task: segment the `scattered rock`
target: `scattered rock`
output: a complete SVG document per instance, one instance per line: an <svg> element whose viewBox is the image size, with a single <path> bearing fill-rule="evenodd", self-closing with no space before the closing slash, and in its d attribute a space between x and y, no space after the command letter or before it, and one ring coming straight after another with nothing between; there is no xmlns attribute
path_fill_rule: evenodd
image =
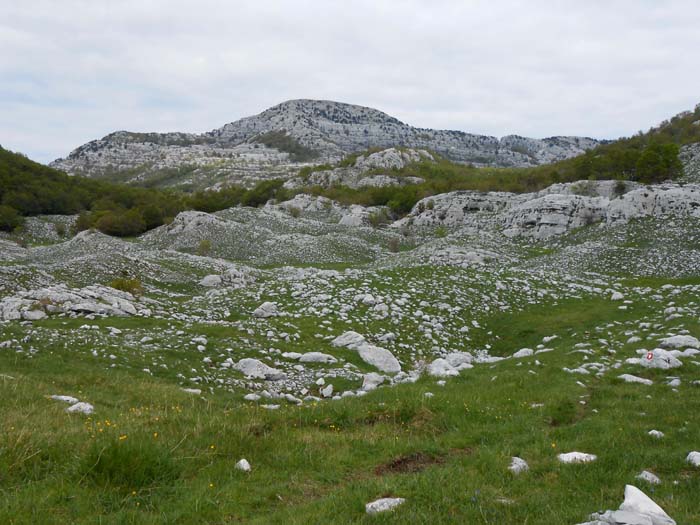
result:
<svg viewBox="0 0 700 525"><path fill-rule="evenodd" d="M631 485L626 485L624 496L624 500L617 511L607 511L601 514L595 513L589 517L593 520L579 525L676 525L676 522L659 506L645 494L642 491Z"/></svg>
<svg viewBox="0 0 700 525"><path fill-rule="evenodd" d="M241 459L235 464L234 468L241 471L246 472L250 472L251 470L251 466L247 460L245 459Z"/></svg>
<svg viewBox="0 0 700 525"><path fill-rule="evenodd" d="M636 479L647 482L651 484L660 484L661 480L656 475L649 471L645 470L640 473L640 474L636 476Z"/></svg>
<svg viewBox="0 0 700 525"><path fill-rule="evenodd" d="M278 309L276 304L271 302L265 302L254 310L252 314L254 317L261 318L266 318L273 317L279 315Z"/></svg>
<svg viewBox="0 0 700 525"><path fill-rule="evenodd" d="M66 412L71 413L80 413L86 415L91 415L94 411L94 407L90 403L84 402L79 402L74 404L67 408L66 407Z"/></svg>
<svg viewBox="0 0 700 525"><path fill-rule="evenodd" d="M686 459L687 462L696 467L700 467L700 452L696 451L691 451L688 455Z"/></svg>
<svg viewBox="0 0 700 525"><path fill-rule="evenodd" d="M519 474L529 470L529 466L526 461L518 457L512 457L511 463L508 469L515 474Z"/></svg>
<svg viewBox="0 0 700 525"><path fill-rule="evenodd" d="M241 372L248 377L273 381L284 379L287 375L285 373L277 369L272 368L256 359L250 358L244 358L234 365L233 368Z"/></svg>
<svg viewBox="0 0 700 525"><path fill-rule="evenodd" d="M574 452L560 454L557 456L559 461L563 463L586 463L594 461L598 458L596 455L574 451Z"/></svg>
<svg viewBox="0 0 700 525"><path fill-rule="evenodd" d="M366 513L371 515L392 510L405 502L405 498L382 498L366 504L365 509L366 509Z"/></svg>

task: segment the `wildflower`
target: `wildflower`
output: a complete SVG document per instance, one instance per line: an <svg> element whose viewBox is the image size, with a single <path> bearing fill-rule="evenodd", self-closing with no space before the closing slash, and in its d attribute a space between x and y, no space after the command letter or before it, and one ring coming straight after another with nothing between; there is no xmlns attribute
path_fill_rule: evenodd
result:
<svg viewBox="0 0 700 525"><path fill-rule="evenodd" d="M553 442L551 445L552 448L556 448L556 443Z"/></svg>
<svg viewBox="0 0 700 525"><path fill-rule="evenodd" d="M158 432L154 432L153 434L153 438L156 439L158 438Z"/></svg>
<svg viewBox="0 0 700 525"><path fill-rule="evenodd" d="M122 441L127 439L127 435L125 434L119 436L119 440Z"/></svg>

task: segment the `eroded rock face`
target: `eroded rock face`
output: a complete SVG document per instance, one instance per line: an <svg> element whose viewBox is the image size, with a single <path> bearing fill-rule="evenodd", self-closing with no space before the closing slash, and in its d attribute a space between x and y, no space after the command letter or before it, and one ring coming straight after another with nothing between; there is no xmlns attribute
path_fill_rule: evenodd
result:
<svg viewBox="0 0 700 525"><path fill-rule="evenodd" d="M700 217L700 185L689 185L681 186L673 184L668 184L641 188L628 193L621 197L609 202L606 217L608 223L619 221L627 221L634 218L653 216L680 215L686 215L694 217Z"/></svg>
<svg viewBox="0 0 700 525"><path fill-rule="evenodd" d="M319 186L323 187L340 186L346 186L353 189L371 187L401 186L409 184L419 184L424 180L417 177L402 177L391 175L391 171L401 169L411 164L424 160L433 161L434 157L427 151L423 150L387 148L388 149L366 155L362 155L357 158L352 166L339 167L331 169L312 172L306 179L299 177L288 180L283 186L288 189L295 189L307 186ZM386 173L377 173L378 170L386 170Z"/></svg>
<svg viewBox="0 0 700 525"><path fill-rule="evenodd" d="M540 239L562 234L572 229L599 222L605 218L609 201L602 197L584 197L576 195L551 194L522 203L511 208L506 214L503 220L504 236L527 236Z"/></svg>
<svg viewBox="0 0 700 525"><path fill-rule="evenodd" d="M22 292L10 297L6 297L0 301L0 320L39 320L53 314L68 314L72 315L95 314L114 316L151 316L151 310L149 306L142 304L131 293L100 285L94 285L79 289L68 288L63 284L50 287Z"/></svg>
<svg viewBox="0 0 700 525"><path fill-rule="evenodd" d="M528 237L536 239L544 239L563 234L573 229L592 224L614 224L642 217L663 217L667 216L700 217L700 185L667 184L644 186L629 182L619 185L617 181L584 181L576 183L556 184L536 193L520 194L493 192L458 191L426 198L417 203L408 216L394 223L393 227L426 227L469 228L499 230L508 237Z"/></svg>

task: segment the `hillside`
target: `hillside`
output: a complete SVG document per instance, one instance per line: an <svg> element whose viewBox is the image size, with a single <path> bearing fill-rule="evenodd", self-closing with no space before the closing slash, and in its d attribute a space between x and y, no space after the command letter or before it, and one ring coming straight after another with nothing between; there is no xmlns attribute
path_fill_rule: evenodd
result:
<svg viewBox="0 0 700 525"><path fill-rule="evenodd" d="M540 140L508 135L501 139L462 132L414 128L376 109L329 101L307 100L292 100L270 108L257 115L241 119L202 135L182 133L135 133L120 131L81 146L69 154L67 158L54 161L51 165L74 175L79 174L141 184L191 186L202 189L230 182L251 186L261 180L291 176L298 171L301 163L317 164L338 161L347 154L372 148L404 147L430 149L454 161L489 166L534 166L578 155L598 144L594 139L575 137L554 137Z"/></svg>
<svg viewBox="0 0 700 525"><path fill-rule="evenodd" d="M389 148L348 155L334 165L307 165L288 179L261 180L251 188L231 185L216 191L184 193L71 176L0 149L0 212L25 224L0 235L0 476L0 523L252 523L256 524L361 523L576 523L590 525L700 524L700 420L693 415L700 400L700 143L695 142L699 109L637 136L597 147L589 153L554 164L521 168L475 167L453 162L425 148ZM259 138L304 158L312 148L269 130Z"/></svg>
<svg viewBox="0 0 700 525"><path fill-rule="evenodd" d="M680 523L698 523L699 466L691 462L700 449L700 427L692 409L700 403L700 308L699 186L671 184L627 187L623 196L615 196L612 182L596 182L585 196L566 184L535 194L460 192L438 196L388 228L373 227L372 215L381 211L304 196L259 208L232 208L212 214L188 211L137 239L125 240L85 231L72 238L17 244L0 237L0 421L0 519L6 523L92 523L96 520L145 524L242 521L252 523L482 523L583 523L591 512L619 507L625 485L636 485ZM364 505L383 497L404 498L403 505L382 516L367 516ZM590 463L568 464L562 460L574 452L589 454ZM53 218L29 218L26 237Z"/></svg>

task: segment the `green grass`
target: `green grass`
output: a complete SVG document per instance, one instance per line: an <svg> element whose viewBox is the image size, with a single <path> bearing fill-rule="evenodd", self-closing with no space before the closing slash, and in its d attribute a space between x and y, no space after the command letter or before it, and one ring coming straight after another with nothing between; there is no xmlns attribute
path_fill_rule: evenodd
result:
<svg viewBox="0 0 700 525"><path fill-rule="evenodd" d="M656 312L654 303L635 303L630 311L619 310L616 303L595 299L547 301L516 312L487 316L480 321L498 337L491 353L505 355L525 346L535 347L545 335L560 335L549 344L555 351L532 358L477 366L440 388L434 379L378 390L364 397L269 411L240 401L240 394L219 390L196 397L181 391L174 373L144 375L134 353L132 366L112 368L105 361L85 359L85 352L95 344L88 339L63 344L84 320L48 320L35 325L53 334L53 341L34 336L43 346L35 356L0 350L0 370L14 379L0 378L0 520L4 523L406 523L577 523L597 509L618 508L625 483L637 484L681 524L699 522L700 472L683 463L688 451L697 449L700 423L689 408L700 403L700 389L688 386L697 373L690 364L672 372L683 380L682 394L676 394L662 382L667 373L624 366L619 373L629 372L656 380L653 387L621 383L611 371L601 378L566 374L560 368L580 365L581 356L571 352L576 341L594 341L607 330L616 333ZM163 347L169 338L156 335L173 322L143 319L110 319L93 323L152 333L159 342L154 350L172 365L187 352ZM405 496L407 503L392 513L370 519L364 515L364 503L383 496ZM64 404L45 398L53 393L73 395L96 405L93 417L65 414ZM600 460L588 465L560 465L555 454L573 450L596 453ZM189 326L189 332L207 335L217 346L232 335L226 327ZM532 470L516 478L506 470L513 454L527 459ZM665 483L653 489L633 480L644 469L652 469ZM21 337L27 328L6 324L2 339ZM254 467L249 475L232 468L244 456ZM666 439L656 441L645 434L654 427L666 432ZM305 335L314 333L310 320L294 320ZM419 268L405 273L404 279L417 278L428 270ZM696 333L700 326L685 320L685 326ZM678 304L693 300L679 295ZM632 351L623 344L617 352Z"/></svg>

